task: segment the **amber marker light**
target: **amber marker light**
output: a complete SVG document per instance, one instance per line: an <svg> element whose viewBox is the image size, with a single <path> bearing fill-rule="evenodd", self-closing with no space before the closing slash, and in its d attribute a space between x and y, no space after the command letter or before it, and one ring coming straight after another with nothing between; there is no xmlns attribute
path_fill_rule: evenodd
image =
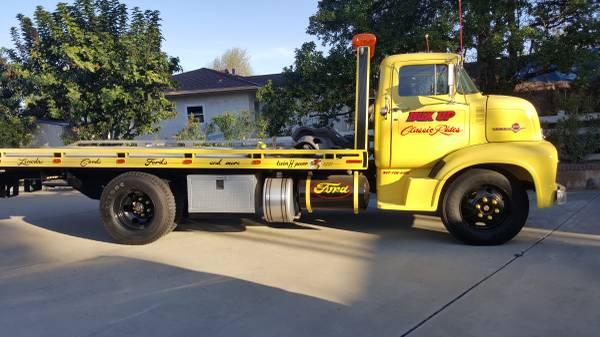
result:
<svg viewBox="0 0 600 337"><path fill-rule="evenodd" d="M367 46L370 50L370 56L373 57L375 52L375 48L376 42L377 39L375 35L370 33L363 33L355 35L352 39L352 43L353 49L357 49L359 47Z"/></svg>
<svg viewBox="0 0 600 337"><path fill-rule="evenodd" d="M56 158L51 161L55 164L59 164L61 163L61 159L57 158Z"/></svg>
<svg viewBox="0 0 600 337"><path fill-rule="evenodd" d="M116 162L118 164L123 164L125 163L125 159L117 159Z"/></svg>
<svg viewBox="0 0 600 337"><path fill-rule="evenodd" d="M183 159L183 164L186 165L192 164L192 160L190 159L185 159L184 161Z"/></svg>

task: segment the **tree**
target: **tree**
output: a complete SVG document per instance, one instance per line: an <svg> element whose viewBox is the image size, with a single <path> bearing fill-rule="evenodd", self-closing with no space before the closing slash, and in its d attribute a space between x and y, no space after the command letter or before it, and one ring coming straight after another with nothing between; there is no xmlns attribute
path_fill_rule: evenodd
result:
<svg viewBox="0 0 600 337"><path fill-rule="evenodd" d="M569 72L573 69L577 69L578 85L589 85L591 81L600 77L600 2L596 1L572 0L546 0L544 1L535 1L532 11L533 15L532 25L536 31L536 38L532 43L532 51L536 56L536 60L542 68L549 69L554 68L564 72Z"/></svg>
<svg viewBox="0 0 600 337"><path fill-rule="evenodd" d="M257 96L263 103L263 113L271 122L269 129L270 134L285 133L304 116L317 116L317 125L323 125L345 111L340 107L354 107L354 59L350 47L350 40L355 33L374 32L378 40L372 67L372 88L376 87L379 63L387 55L425 51L425 34L429 34L429 43L431 51L454 52L459 49L458 28L458 0L390 0L382 1L360 0L323 0L318 3L317 12L310 17L307 33L314 35L330 49L328 54L318 51L315 44L304 44L297 50L294 64L284 69L283 80L279 87L267 86L261 89ZM557 69L567 72L573 67L577 68L579 86L598 89L590 80L600 78L600 20L600 2L585 0L463 0L464 46L468 55L474 56L479 71L475 75L480 88L487 93L510 93L519 79L517 73L527 65L536 64L541 72Z"/></svg>
<svg viewBox="0 0 600 337"><path fill-rule="evenodd" d="M21 98L19 75L12 65L0 54L0 147L19 147L28 145L31 140L31 132L35 129L34 118L24 115L20 106Z"/></svg>
<svg viewBox="0 0 600 337"><path fill-rule="evenodd" d="M8 53L22 75L24 99L27 114L40 117L65 120L69 125L68 131L63 137L67 141L83 139L130 139L141 134L156 132L162 119L175 117L174 105L165 98L164 90L175 87L170 75L179 68L178 59L167 56L161 49L160 12L150 10L142 11L137 7L130 11L117 0L77 0L71 5L59 3L54 12L49 12L40 7L35 10L33 18L18 14L19 27L11 30L15 48Z"/></svg>
<svg viewBox="0 0 600 337"><path fill-rule="evenodd" d="M211 123L204 125L195 118L191 117L188 119L188 123L185 128L184 128L177 133L175 137L177 140L184 141L206 141L209 135L214 132L214 124Z"/></svg>
<svg viewBox="0 0 600 337"><path fill-rule="evenodd" d="M529 60L523 56L529 52L525 50L526 42L532 40L535 32L531 25L531 15L532 5L530 1L522 0L501 1L489 0L468 0L463 2L464 18L464 36L465 48L475 50L476 60L479 69L476 80L481 88L488 92L511 92L514 87L516 79L515 75Z"/></svg>
<svg viewBox="0 0 600 337"><path fill-rule="evenodd" d="M256 118L248 111L241 111L239 112L224 112L223 114L213 117L212 121L223 134L224 139L228 141L237 140L245 140L254 136L260 138L264 138L266 125L260 118Z"/></svg>
<svg viewBox="0 0 600 337"><path fill-rule="evenodd" d="M378 38L375 57L372 63L372 83L377 83L378 65L385 56L405 52L425 51L425 34L429 34L429 43L432 51L456 50L457 44L455 37L457 18L454 1L444 0L396 0L382 1L360 0L323 0L319 2L317 12L310 18L307 32L318 37L330 49L328 54L318 51L315 43L304 43L296 52L294 64L284 69L283 80L279 87L267 86L261 89L257 96L263 104L262 114L270 121L269 132L272 136L288 132L291 125L295 124L304 117L314 117L317 126L330 125L334 119L353 115L346 109L354 107L355 60L350 45L352 35L363 32L373 32Z"/></svg>
<svg viewBox="0 0 600 337"><path fill-rule="evenodd" d="M264 104L260 114L269 121L268 134L273 135L283 135L290 132L290 125L299 124L308 117L315 122L315 126L331 126L334 120L348 117L350 114L347 108L354 105L354 75L355 67L352 61L352 52L348 46L337 46L330 50L329 55L325 56L322 51L318 51L315 43L310 42L302 45L296 52L294 65L284 69L282 83L275 87L271 82L258 91L257 98Z"/></svg>
<svg viewBox="0 0 600 337"><path fill-rule="evenodd" d="M224 72L226 71L237 75L246 76L252 75L252 70L250 64L250 58L246 50L240 48L234 47L224 52L221 56L214 59L211 66L212 69Z"/></svg>

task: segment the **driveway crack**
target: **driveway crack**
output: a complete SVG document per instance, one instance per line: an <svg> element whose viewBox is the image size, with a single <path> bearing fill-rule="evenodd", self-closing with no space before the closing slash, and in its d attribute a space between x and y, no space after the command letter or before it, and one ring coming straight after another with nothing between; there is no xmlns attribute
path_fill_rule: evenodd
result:
<svg viewBox="0 0 600 337"><path fill-rule="evenodd" d="M578 214L600 196L599 192L586 203L575 211L563 221L559 223L556 227L549 231L526 248L519 252L514 254L509 260L494 271L484 277L480 280L452 299L437 310L403 333L401 337L409 336L412 333L455 303L485 282L506 268L518 259L522 257L533 248L537 246L558 230L565 224Z"/></svg>

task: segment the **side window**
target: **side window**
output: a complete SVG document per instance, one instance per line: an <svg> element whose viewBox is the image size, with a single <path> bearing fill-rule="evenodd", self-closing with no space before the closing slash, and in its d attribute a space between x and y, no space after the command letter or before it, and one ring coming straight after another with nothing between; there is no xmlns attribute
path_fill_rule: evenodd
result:
<svg viewBox="0 0 600 337"><path fill-rule="evenodd" d="M188 108L187 106L187 111L188 119L192 119L192 118L196 121L200 123L204 123L204 119L203 108L202 106L189 106Z"/></svg>
<svg viewBox="0 0 600 337"><path fill-rule="evenodd" d="M427 96L448 94L448 80L447 76L448 70L448 66L444 64L438 65L435 64L431 65L420 65L404 66L400 68L399 75L399 81L398 92L400 96Z"/></svg>
<svg viewBox="0 0 600 337"><path fill-rule="evenodd" d="M458 76L459 80L458 81L457 92L463 94L471 94L479 92L479 90L467 73L463 68L461 68Z"/></svg>

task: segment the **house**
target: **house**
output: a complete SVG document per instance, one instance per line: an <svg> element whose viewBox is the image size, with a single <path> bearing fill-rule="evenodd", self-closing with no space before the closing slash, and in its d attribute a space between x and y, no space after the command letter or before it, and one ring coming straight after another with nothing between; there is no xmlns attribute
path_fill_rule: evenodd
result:
<svg viewBox="0 0 600 337"><path fill-rule="evenodd" d="M195 70L174 75L173 79L177 85L177 89L166 92L166 97L176 104L177 116L173 119L161 121L161 128L158 134L139 137L141 139L168 139L172 138L187 125L189 118L192 116L201 123L207 124L211 122L212 118L224 112L235 112L247 110L255 114L260 111L260 106L255 93L269 81L276 83L281 80L281 74L276 74L253 76L241 76L230 73L222 72L206 68Z"/></svg>
<svg viewBox="0 0 600 337"><path fill-rule="evenodd" d="M177 89L165 93L167 98L175 103L177 113L175 118L161 121L161 130L156 134L144 135L137 137L138 140L171 139L181 130L186 127L190 116L205 124L210 123L213 117L224 112L236 112L246 110L256 114L261 109L256 99L256 91L271 81L278 84L281 80L281 74L276 74L252 76L240 76L204 68L195 70L174 75L173 79L177 85ZM67 124L63 122L38 120L38 127L35 132L32 146L62 146L63 142L61 136Z"/></svg>

